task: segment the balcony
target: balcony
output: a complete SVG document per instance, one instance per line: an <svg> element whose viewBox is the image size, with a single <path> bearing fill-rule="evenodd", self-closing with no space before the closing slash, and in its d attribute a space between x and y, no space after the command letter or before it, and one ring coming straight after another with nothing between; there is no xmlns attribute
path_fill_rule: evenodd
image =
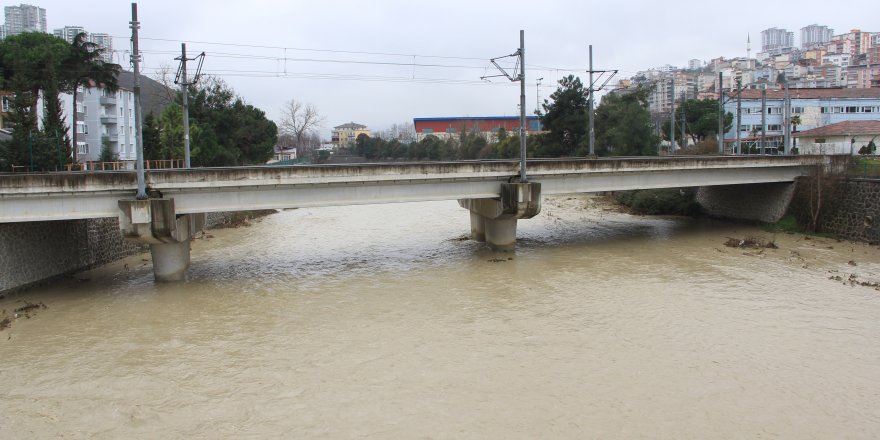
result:
<svg viewBox="0 0 880 440"><path fill-rule="evenodd" d="M111 142L116 143L118 140L118 135L116 134L105 134L101 136L102 142Z"/></svg>
<svg viewBox="0 0 880 440"><path fill-rule="evenodd" d="M117 124L117 116L103 115L100 118L101 125L102 124Z"/></svg>
<svg viewBox="0 0 880 440"><path fill-rule="evenodd" d="M99 98L99 103L102 105L115 106L117 101L115 97L100 96L102 97Z"/></svg>

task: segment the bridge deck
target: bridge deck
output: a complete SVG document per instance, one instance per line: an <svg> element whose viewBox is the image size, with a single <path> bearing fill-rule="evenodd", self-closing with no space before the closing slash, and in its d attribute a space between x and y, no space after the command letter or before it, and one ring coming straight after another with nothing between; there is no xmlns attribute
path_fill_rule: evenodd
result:
<svg viewBox="0 0 880 440"><path fill-rule="evenodd" d="M391 163L350 165L272 166L159 170L149 171L146 176L147 187L167 198L174 198L178 214L186 213L364 204L499 197L500 183L519 178L519 162L514 160L486 161ZM827 160L824 156L698 156L694 157L656 157L581 159L540 159L528 161L529 182L541 182L543 194L555 194L672 187L709 186L791 181ZM136 190L136 174L132 171L32 174L0 174L0 222L55 220L118 216L118 200L134 197Z"/></svg>

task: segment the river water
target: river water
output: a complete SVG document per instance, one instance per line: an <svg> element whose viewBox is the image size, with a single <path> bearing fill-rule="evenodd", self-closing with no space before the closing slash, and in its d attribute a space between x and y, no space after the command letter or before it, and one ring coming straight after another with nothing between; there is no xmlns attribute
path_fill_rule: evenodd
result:
<svg viewBox="0 0 880 440"><path fill-rule="evenodd" d="M873 246L793 235L766 233L752 227L715 221L632 216L615 212L592 196L546 198L539 218L520 221L517 252L499 255L468 239L469 215L454 202L445 202L287 210L238 229L214 230L195 242L188 282L154 285L147 255L133 257L58 283L0 300L7 314L27 301L47 305L0 332L0 438L793 438L875 438L880 436L880 291L856 283L880 281L880 248ZM724 247L727 237L774 240L779 249L754 250Z"/></svg>

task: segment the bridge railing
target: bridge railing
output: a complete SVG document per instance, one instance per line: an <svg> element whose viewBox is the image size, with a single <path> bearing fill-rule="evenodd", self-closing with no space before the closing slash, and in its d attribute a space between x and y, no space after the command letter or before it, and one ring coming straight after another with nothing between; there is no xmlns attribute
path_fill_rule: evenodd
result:
<svg viewBox="0 0 880 440"><path fill-rule="evenodd" d="M135 170L136 165L135 161L111 161L107 162L95 161L88 161L84 163L72 163L66 165L66 171L108 171L131 170ZM170 160L150 160L144 161L144 166L146 170L157 169L175 169L184 167L184 159L172 159Z"/></svg>

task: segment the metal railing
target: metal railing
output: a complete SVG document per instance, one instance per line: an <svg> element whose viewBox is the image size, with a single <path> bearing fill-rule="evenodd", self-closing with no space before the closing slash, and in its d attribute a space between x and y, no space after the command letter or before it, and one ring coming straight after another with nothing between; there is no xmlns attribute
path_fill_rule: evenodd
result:
<svg viewBox="0 0 880 440"><path fill-rule="evenodd" d="M135 170L135 161L113 161L109 162L93 161L88 161L84 163L72 163L66 165L66 171L108 171L131 170ZM173 169L184 168L184 159L173 159L169 160L148 160L144 161L145 170L156 169Z"/></svg>
<svg viewBox="0 0 880 440"><path fill-rule="evenodd" d="M848 168L848 174L850 177L865 178L880 178L880 159L857 158L852 161L852 162Z"/></svg>

